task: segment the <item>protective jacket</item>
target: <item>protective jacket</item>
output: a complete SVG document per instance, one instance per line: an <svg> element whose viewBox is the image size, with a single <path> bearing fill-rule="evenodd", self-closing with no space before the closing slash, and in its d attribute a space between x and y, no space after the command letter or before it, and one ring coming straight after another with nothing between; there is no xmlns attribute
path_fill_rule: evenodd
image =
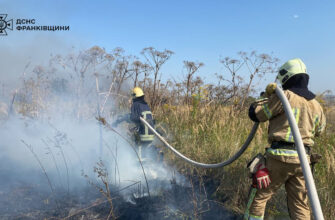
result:
<svg viewBox="0 0 335 220"><path fill-rule="evenodd" d="M131 108L130 120L136 124L138 128L140 140L142 142L149 142L153 141L154 137L154 134L149 130L147 126L146 126L140 121L140 117L143 117L150 125L154 127L154 122L151 110L147 103L145 101L143 96L137 98L133 99L133 102Z"/></svg>
<svg viewBox="0 0 335 220"><path fill-rule="evenodd" d="M309 100L289 90L283 90L292 108L293 113L302 137L303 142L306 147L312 147L314 144L313 137L319 135L324 130L326 123L325 115L320 104L314 99ZM281 102L275 93L268 98L268 100L251 107L249 111L249 115L252 120L262 122L269 120L268 135L268 141L271 145L276 142L283 143L290 143L294 144L294 138ZM299 163L298 154L294 149L285 149L284 145L281 149L276 149L268 148L267 153L274 156L281 161L291 163Z"/></svg>

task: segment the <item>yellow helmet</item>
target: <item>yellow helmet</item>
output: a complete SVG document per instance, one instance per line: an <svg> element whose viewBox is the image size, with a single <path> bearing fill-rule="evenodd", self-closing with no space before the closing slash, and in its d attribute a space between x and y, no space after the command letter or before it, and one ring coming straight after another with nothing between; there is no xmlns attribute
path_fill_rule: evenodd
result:
<svg viewBox="0 0 335 220"><path fill-rule="evenodd" d="M136 87L132 90L132 94L131 95L135 98L143 96L144 94L142 89L138 87Z"/></svg>
<svg viewBox="0 0 335 220"><path fill-rule="evenodd" d="M279 73L278 71L277 79L280 81L281 85L285 84L289 78L290 79L293 75L300 74L307 74L307 70L305 65L300 58L296 58L288 61L279 68Z"/></svg>

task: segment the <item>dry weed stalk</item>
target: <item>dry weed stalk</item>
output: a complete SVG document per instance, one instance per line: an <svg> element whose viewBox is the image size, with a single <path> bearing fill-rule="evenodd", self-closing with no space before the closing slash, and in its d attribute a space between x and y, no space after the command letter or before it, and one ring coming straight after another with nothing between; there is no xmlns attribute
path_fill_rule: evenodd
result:
<svg viewBox="0 0 335 220"><path fill-rule="evenodd" d="M120 178L120 174L117 158L117 146L116 144L115 151L115 155L108 144L104 139L103 141L104 143L107 148L111 154L114 160L115 164L114 177L115 175L115 186L116 184L116 175L117 177L116 173L117 173L119 178L118 179L119 186L121 182Z"/></svg>
<svg viewBox="0 0 335 220"><path fill-rule="evenodd" d="M70 192L70 185L69 170L66 158L65 157L64 151L63 151L61 139L64 137L61 133L57 133L54 137L55 140L48 138L48 141L54 144L54 147L58 148L60 152L66 169L66 173L67 189L67 193L69 196Z"/></svg>
<svg viewBox="0 0 335 220"><path fill-rule="evenodd" d="M48 175L45 168L42 163L38 156L33 149L33 147L25 142L25 141L21 139L21 141L29 150L33 155L35 159L38 163L43 172L43 173L46 178L51 191L52 195L55 195L55 191L52 183L51 180ZM59 205L57 200L55 200L58 210L59 209Z"/></svg>
<svg viewBox="0 0 335 220"><path fill-rule="evenodd" d="M98 162L96 167L94 167L94 171L98 176L102 182L104 186L104 189L102 188L97 187L102 194L106 197L110 205L111 210L107 218L107 220L109 220L111 216L113 220L114 220L118 217L115 216L113 204L113 198L112 198L110 189L109 185L109 181L108 172L102 160L99 161L101 162Z"/></svg>
<svg viewBox="0 0 335 220"><path fill-rule="evenodd" d="M47 142L43 139L42 138L42 142L45 144L47 151L48 149L48 152L51 156L56 169L59 180L60 186L62 185L61 177L59 168L58 167L55 156L54 155L52 150Z"/></svg>

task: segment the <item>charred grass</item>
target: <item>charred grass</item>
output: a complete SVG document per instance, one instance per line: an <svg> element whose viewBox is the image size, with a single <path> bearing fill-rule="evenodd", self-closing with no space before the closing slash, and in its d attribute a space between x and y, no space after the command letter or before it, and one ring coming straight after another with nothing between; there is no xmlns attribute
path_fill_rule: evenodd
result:
<svg viewBox="0 0 335 220"><path fill-rule="evenodd" d="M26 183L0 192L1 193L0 202L0 219L7 220L34 220L32 219L55 220L102 220L109 219L111 207L108 200L105 196L101 196L97 190L93 187L88 186L86 189L76 193L72 192L69 196L66 190L62 191L58 190L56 195L50 195L50 193L42 191L40 186L28 186ZM113 193L112 197L113 201L113 219L135 220L142 219L169 219L173 220L178 219L188 220L195 219L236 219L236 216L227 211L224 207L222 203L208 199L202 187L198 187L199 182L193 182L190 186L185 186L172 183L170 189L160 191L160 192L150 196L143 196L137 197L135 194L127 198L117 193L119 189L112 189Z"/></svg>

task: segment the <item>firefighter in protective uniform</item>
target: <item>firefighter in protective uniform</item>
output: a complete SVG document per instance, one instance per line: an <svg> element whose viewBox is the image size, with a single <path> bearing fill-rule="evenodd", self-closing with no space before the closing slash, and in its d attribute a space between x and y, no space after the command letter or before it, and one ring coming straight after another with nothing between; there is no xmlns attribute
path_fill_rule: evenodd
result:
<svg viewBox="0 0 335 220"><path fill-rule="evenodd" d="M257 220L263 219L266 203L279 188L284 184L287 195L287 202L290 218L308 220L310 219L310 213L305 182L297 151L296 150L293 136L281 102L274 92L276 87L276 83L272 83L267 86L265 94L269 98L262 102L257 102L251 105L249 111L249 117L256 122L262 122L269 121L268 134L268 141L270 145L266 150L265 156L264 160L255 167L255 171L253 175L253 186L250 192L249 200L245 214L245 219ZM302 139L309 161L311 160L310 154L314 144L313 138L318 135L324 130L326 122L325 116L321 106L315 98L314 94L308 90L309 75L307 73L305 64L300 59L296 58L288 61L280 68L277 77L291 106L297 124L301 134Z"/></svg>
<svg viewBox="0 0 335 220"><path fill-rule="evenodd" d="M132 91L131 96L132 94L132 100L131 113L120 117L111 125L115 127L120 123L124 121L131 122L135 124L135 128L131 130L133 130L135 138L135 141L139 148L139 154L142 159L144 155L146 148L151 144L154 139L154 134L140 121L140 117L144 118L153 128L154 126L154 122L151 110L144 98L144 94L141 88L135 87Z"/></svg>

